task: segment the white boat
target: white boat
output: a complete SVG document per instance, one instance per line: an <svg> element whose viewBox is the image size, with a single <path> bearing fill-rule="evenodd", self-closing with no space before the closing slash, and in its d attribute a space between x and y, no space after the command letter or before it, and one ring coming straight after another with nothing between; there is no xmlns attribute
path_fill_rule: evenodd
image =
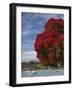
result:
<svg viewBox="0 0 73 90"><path fill-rule="evenodd" d="M32 74L37 74L37 71L31 71Z"/></svg>
<svg viewBox="0 0 73 90"><path fill-rule="evenodd" d="M30 71L31 70L27 70L26 72L25 70L25 73L29 73Z"/></svg>
<svg viewBox="0 0 73 90"><path fill-rule="evenodd" d="M37 74L37 71L34 71L28 70L24 72L29 75L36 74Z"/></svg>
<svg viewBox="0 0 73 90"><path fill-rule="evenodd" d="M56 72L60 72L62 70L56 70Z"/></svg>

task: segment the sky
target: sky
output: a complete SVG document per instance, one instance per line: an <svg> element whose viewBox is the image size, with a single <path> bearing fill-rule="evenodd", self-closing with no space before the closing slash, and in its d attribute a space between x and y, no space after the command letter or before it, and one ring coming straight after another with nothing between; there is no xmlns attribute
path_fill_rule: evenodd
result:
<svg viewBox="0 0 73 90"><path fill-rule="evenodd" d="M31 60L36 60L37 59L36 56L36 52L34 50L34 44L37 34L38 34L44 31L44 27L47 22L50 18L63 18L64 20L64 15L62 14L58 14L44 13L34 13L22 12L21 15L21 57L22 61L21 59L22 62L25 61L27 62Z"/></svg>

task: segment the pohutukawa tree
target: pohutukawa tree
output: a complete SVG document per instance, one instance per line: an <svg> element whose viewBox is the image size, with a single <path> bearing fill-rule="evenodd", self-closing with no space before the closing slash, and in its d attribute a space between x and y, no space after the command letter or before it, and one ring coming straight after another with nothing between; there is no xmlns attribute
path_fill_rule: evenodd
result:
<svg viewBox="0 0 73 90"><path fill-rule="evenodd" d="M37 35L34 45L35 50L37 53L37 59L38 57L40 61L45 67L50 66L55 66L62 65L63 67L64 63L64 20L62 19L58 19L52 18L50 19L49 19L45 26L45 28L43 32Z"/></svg>

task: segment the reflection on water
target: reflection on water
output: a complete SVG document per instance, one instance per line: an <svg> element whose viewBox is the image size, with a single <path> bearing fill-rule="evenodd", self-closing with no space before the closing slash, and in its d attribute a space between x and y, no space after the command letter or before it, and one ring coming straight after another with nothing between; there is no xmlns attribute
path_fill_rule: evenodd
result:
<svg viewBox="0 0 73 90"><path fill-rule="evenodd" d="M21 76L22 77L31 77L44 76L57 76L64 75L64 70L38 70L32 71L28 70L26 71L22 71Z"/></svg>

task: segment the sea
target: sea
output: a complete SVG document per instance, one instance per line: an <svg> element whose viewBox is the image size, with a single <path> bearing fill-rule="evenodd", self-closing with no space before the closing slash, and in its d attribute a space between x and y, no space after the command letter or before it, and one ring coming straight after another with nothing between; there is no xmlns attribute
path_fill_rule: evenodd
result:
<svg viewBox="0 0 73 90"><path fill-rule="evenodd" d="M21 77L33 77L46 76L60 76L64 75L64 70L34 70L30 71L32 70L28 70L26 71L22 71L21 73Z"/></svg>

